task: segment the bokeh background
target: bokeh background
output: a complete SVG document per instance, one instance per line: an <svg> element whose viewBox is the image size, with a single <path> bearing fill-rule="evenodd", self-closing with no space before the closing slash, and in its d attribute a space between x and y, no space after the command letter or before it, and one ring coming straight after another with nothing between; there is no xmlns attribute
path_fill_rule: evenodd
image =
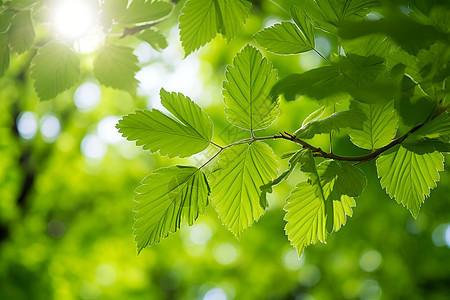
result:
<svg viewBox="0 0 450 300"><path fill-rule="evenodd" d="M252 15L237 38L230 42L219 38L185 59L180 44L176 21L181 1L172 17L158 26L169 38L169 47L159 53L131 36L122 42L134 47L141 69L135 77L141 82L135 95L99 86L92 75L92 61L96 48L88 43L85 48L77 44L83 63L83 77L78 86L50 101L39 102L27 67L33 51L12 56L11 66L6 75L0 79L0 299L196 299L211 300L240 299L448 299L450 292L450 175L448 162L437 188L432 191L416 220L381 189L373 162L361 164L369 182L346 226L328 239L328 243L308 247L300 259L284 234L283 205L290 191L303 177L298 171L287 182L281 183L269 197L270 206L265 215L237 240L221 223L212 206L192 227L184 226L181 230L137 255L132 233L133 215L133 192L143 178L157 168L175 164L200 165L215 152L211 147L189 159L169 159L146 152L121 138L114 126L120 117L137 109L162 109L158 95L160 88L183 93L198 103L214 120L214 140L222 145L248 136L227 123L220 91L225 67L258 30L288 17L282 9L269 1L253 1ZM260 135L296 130L307 115L319 107L317 102L303 98L295 102L282 102L280 115L275 124ZM265 53L278 69L281 77L291 72L300 72L322 65L321 59L314 52L291 56L277 56ZM335 147L336 152L349 155L360 154L345 136L337 136ZM327 57L336 45L329 37L318 35L316 43L319 51ZM270 142L278 156L297 147L285 141ZM315 145L327 147L327 136L312 140ZM276 1L284 8L290 1ZM282 169L288 163L280 159Z"/></svg>

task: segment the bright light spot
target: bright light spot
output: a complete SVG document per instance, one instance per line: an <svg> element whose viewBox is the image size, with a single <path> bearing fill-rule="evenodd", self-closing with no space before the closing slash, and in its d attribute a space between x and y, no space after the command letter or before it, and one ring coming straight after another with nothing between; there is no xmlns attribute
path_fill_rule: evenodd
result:
<svg viewBox="0 0 450 300"><path fill-rule="evenodd" d="M308 52L304 53L303 53L299 55L299 64L301 68L305 71L307 71L316 68L320 65L321 61L321 57L315 53L311 51Z"/></svg>
<svg viewBox="0 0 450 300"><path fill-rule="evenodd" d="M90 3L93 1L73 0L65 0L61 1L57 1L57 3L53 9L52 23L58 33L67 38L76 39L86 35L94 25L96 20L94 11L94 7Z"/></svg>
<svg viewBox="0 0 450 300"><path fill-rule="evenodd" d="M383 16L380 14L376 12L370 12L370 13L366 15L366 19L370 21L376 21L382 18Z"/></svg>
<svg viewBox="0 0 450 300"><path fill-rule="evenodd" d="M214 248L214 257L216 261L223 265L229 265L235 262L238 257L238 252L235 246L229 243L223 243Z"/></svg>
<svg viewBox="0 0 450 300"><path fill-rule="evenodd" d="M37 117L34 113L27 111L20 114L17 121L17 128L19 133L22 138L29 140L33 138L35 136L38 129L38 124Z"/></svg>
<svg viewBox="0 0 450 300"><path fill-rule="evenodd" d="M432 237L433 242L435 245L439 247L446 246L450 248L450 224L445 224L445 223L437 226L433 232Z"/></svg>
<svg viewBox="0 0 450 300"><path fill-rule="evenodd" d="M154 55L158 53L158 52L151 47L148 43L144 42L143 42L138 45L133 53L137 56L139 62L142 63L148 63L154 56Z"/></svg>
<svg viewBox="0 0 450 300"><path fill-rule="evenodd" d="M298 254L296 250L292 249L291 251L291 249L284 252L282 258L283 260L283 264L286 269L293 271L300 269L304 264L305 260L305 257L303 253L299 259Z"/></svg>
<svg viewBox="0 0 450 300"><path fill-rule="evenodd" d="M365 252L364 253L359 260L360 268L367 272L372 272L376 270L380 265L382 260L382 256L381 255L378 251L374 250L370 250Z"/></svg>
<svg viewBox="0 0 450 300"><path fill-rule="evenodd" d="M193 225L190 230L190 238L194 245L205 245L208 243L212 236L212 232L209 226L206 224L198 223L200 224Z"/></svg>
<svg viewBox="0 0 450 300"><path fill-rule="evenodd" d="M57 139L61 129L60 123L58 118L53 115L45 115L41 118L40 123L40 131L42 135L45 142L50 143L54 142Z"/></svg>
<svg viewBox="0 0 450 300"><path fill-rule="evenodd" d="M203 300L227 300L227 296L225 292L225 291L220 288L215 288L208 291L203 298Z"/></svg>
<svg viewBox="0 0 450 300"><path fill-rule="evenodd" d="M378 282L372 279L368 279L363 282L361 287L360 294L360 298L364 300L375 300L380 298L382 294L382 290L379 286Z"/></svg>
<svg viewBox="0 0 450 300"><path fill-rule="evenodd" d="M76 90L74 96L74 102L80 112L88 112L97 106L100 101L101 97L101 92L100 87L96 84L91 82L87 82L80 85Z"/></svg>
<svg viewBox="0 0 450 300"><path fill-rule="evenodd" d="M82 54L86 54L91 53L98 49L102 43L104 39L104 36L99 28L97 30L86 35L80 38L76 41L74 45L77 52Z"/></svg>
<svg viewBox="0 0 450 300"><path fill-rule="evenodd" d="M316 50L324 56L327 57L330 55L331 51L331 46L330 42L327 38L323 37L317 37L315 40L315 46Z"/></svg>
<svg viewBox="0 0 450 300"><path fill-rule="evenodd" d="M112 285L116 280L116 274L115 270L112 266L103 264L97 268L96 273L96 278L98 282L102 285L107 286Z"/></svg>
<svg viewBox="0 0 450 300"><path fill-rule="evenodd" d="M97 132L101 140L106 143L110 144L114 144L119 142L123 139L115 126L120 118L116 116L108 116L103 119L98 123L97 128Z"/></svg>
<svg viewBox="0 0 450 300"><path fill-rule="evenodd" d="M302 285L307 287L311 287L318 283L320 281L321 275L320 269L317 266L313 265L304 265L300 270L298 274L298 280Z"/></svg>
<svg viewBox="0 0 450 300"><path fill-rule="evenodd" d="M88 158L95 159L102 159L106 152L106 146L98 136L93 134L91 134L84 137L81 144L81 150L82 154Z"/></svg>

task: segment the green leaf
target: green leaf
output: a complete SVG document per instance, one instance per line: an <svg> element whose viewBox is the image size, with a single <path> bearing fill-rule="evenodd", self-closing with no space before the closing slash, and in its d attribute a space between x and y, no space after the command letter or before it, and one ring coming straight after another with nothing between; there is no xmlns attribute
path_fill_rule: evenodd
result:
<svg viewBox="0 0 450 300"><path fill-rule="evenodd" d="M202 111L200 107L188 98L180 93L168 93L162 88L160 92L161 98L161 103L175 118L166 115L157 110L147 111L137 111L124 117L116 126L125 138L131 141L136 141L137 146L143 146L143 150L149 150L153 152L159 151L160 155L171 157L187 157L202 151L209 145L212 135L212 129L213 125L211 120L206 113Z"/></svg>
<svg viewBox="0 0 450 300"><path fill-rule="evenodd" d="M267 28L266 28L256 33L254 37L257 43L264 48L269 51L278 54L296 54L309 51L314 48L308 42L305 37L302 33L297 26L290 22L283 22Z"/></svg>
<svg viewBox="0 0 450 300"><path fill-rule="evenodd" d="M366 185L366 179L363 172L357 168L347 163L340 163L330 160L324 161L316 167L312 153L310 149L302 151L302 154L298 156L298 161L301 165L301 170L309 176L309 181L299 183L291 193L284 208L286 212L285 219L287 222L285 231L292 245L297 248L299 256L303 251L304 247L318 242L316 241L326 242L327 232L327 226L330 233L334 228L334 231L338 231L346 222L346 216L352 216L352 207L356 206L355 200L352 198L361 194Z"/></svg>
<svg viewBox="0 0 450 300"><path fill-rule="evenodd" d="M430 190L437 186L436 182L439 181L439 171L443 171L444 167L444 158L441 153L436 152L420 155L406 149L402 146L397 146L384 153L383 155L379 156L376 162L378 174L382 186L392 199L394 196L396 201L409 209L413 217L416 218L419 212L421 205L430 194Z"/></svg>
<svg viewBox="0 0 450 300"><path fill-rule="evenodd" d="M326 110L327 107L325 106L321 106L321 107L312 113L306 118L305 119L302 124L302 127L307 126L305 125L313 121L319 120L322 116Z"/></svg>
<svg viewBox="0 0 450 300"><path fill-rule="evenodd" d="M63 44L58 42L51 42L40 48L37 54L32 60L31 75L35 82L34 86L38 95L41 100L47 100L53 98L62 92L72 87L78 82L80 75L80 59L77 54L73 52L70 48Z"/></svg>
<svg viewBox="0 0 450 300"><path fill-rule="evenodd" d="M2 77L5 73L9 66L10 60L10 51L8 43L8 38L7 34L3 33L0 33L0 77Z"/></svg>
<svg viewBox="0 0 450 300"><path fill-rule="evenodd" d="M346 54L350 53L359 55L364 56L370 56L372 55L382 57L386 57L390 52L391 47L391 43L388 38L384 35L380 34L372 34L374 35L369 35L350 40L343 40L342 45Z"/></svg>
<svg viewBox="0 0 450 300"><path fill-rule="evenodd" d="M278 163L273 151L267 144L259 142L254 142L250 144L239 144L226 149L220 154L219 159L214 168L211 175L212 201L219 216L224 224L234 235L239 237L242 232L260 218L264 213L264 208L260 203L260 187L264 184L272 180L277 174Z"/></svg>
<svg viewBox="0 0 450 300"><path fill-rule="evenodd" d="M291 6L290 11L291 16L295 23L298 27L302 33L305 38L307 44L311 46L313 48L315 48L314 30L310 20L309 19L306 14L297 7L295 6Z"/></svg>
<svg viewBox="0 0 450 300"><path fill-rule="evenodd" d="M285 227L286 234L291 243L297 250L299 256L302 254L304 247L317 243L319 241L325 244L327 235L326 226L325 203L319 196L321 192L318 186L305 182L300 182L291 193L284 208L286 212L284 219L287 223Z"/></svg>
<svg viewBox="0 0 450 300"><path fill-rule="evenodd" d="M361 20L369 12L371 8L380 4L380 0L298 0L297 2L300 9L306 12L316 27L329 32L336 33L344 21L355 20Z"/></svg>
<svg viewBox="0 0 450 300"><path fill-rule="evenodd" d="M139 68L137 65L138 59L133 53L133 49L131 48L121 46L112 44L105 44L94 61L94 67L93 71L95 76L101 84L117 89L125 90L131 93L135 92L137 85L137 81L134 77Z"/></svg>
<svg viewBox="0 0 450 300"><path fill-rule="evenodd" d="M444 152L450 152L450 113L444 111L443 113L427 122L421 127L417 130L408 136L402 144L405 148L411 151L415 152L419 154L431 153L435 151Z"/></svg>
<svg viewBox="0 0 450 300"><path fill-rule="evenodd" d="M392 141L396 134L398 126L398 119L395 112L393 103L392 101L384 105L382 104L374 104L354 103L354 105L362 111L366 117L362 129L349 129L349 135L352 142L357 146L364 149L373 150L378 149L388 144Z"/></svg>
<svg viewBox="0 0 450 300"><path fill-rule="evenodd" d="M333 227L336 232L340 230L346 223L347 219L347 216L352 217L353 213L352 208L356 207L356 202L353 198L346 195L342 195L340 200L333 200Z"/></svg>
<svg viewBox="0 0 450 300"><path fill-rule="evenodd" d="M355 22L349 20L341 24L339 34L344 39L351 39L372 34L383 34L387 35L391 38L407 52L415 55L421 49L429 48L431 44L438 40L444 41L448 41L449 35L444 33L440 32L431 26L421 24L408 17L399 9L395 10L390 10L388 15L384 18L375 21L367 20Z"/></svg>
<svg viewBox="0 0 450 300"><path fill-rule="evenodd" d="M354 54L350 54L346 57L340 57L338 61L331 64L331 65L315 69L299 74L292 74L282 79L273 87L272 94L277 95L284 94L287 100L295 100L297 95L305 95L317 99L321 99L345 93L352 93L355 89L360 88L372 83L377 77L385 71L384 59L374 56L365 57Z"/></svg>
<svg viewBox="0 0 450 300"><path fill-rule="evenodd" d="M12 11L4 11L0 13L0 33L3 33L7 31L10 27L12 19L14 16L14 12Z"/></svg>
<svg viewBox="0 0 450 300"><path fill-rule="evenodd" d="M172 166L172 167L155 170L152 174L143 179L140 186L136 190L135 200L137 203L134 209L136 213L135 219L134 230L135 239L137 244L138 253L147 246L158 242L163 238L167 237L171 232L176 232L181 226L182 218L186 220L190 227L200 214L203 214L208 204L208 198L210 191L206 178L202 171L194 167L180 166Z"/></svg>
<svg viewBox="0 0 450 300"><path fill-rule="evenodd" d="M194 51L213 39L218 33L222 33L228 40L232 39L237 32L244 24L250 12L251 3L245 0L188 0L182 10L179 20L180 37L184 49L187 55Z"/></svg>
<svg viewBox="0 0 450 300"><path fill-rule="evenodd" d="M338 131L344 128L350 128L363 129L363 125L366 118L363 112L359 109L352 109L345 111L337 112L324 119L316 120L306 124L299 129L293 134L300 139L309 139L313 138L317 134L329 133L332 131Z"/></svg>
<svg viewBox="0 0 450 300"><path fill-rule="evenodd" d="M34 44L35 34L31 18L31 13L27 10L18 12L13 18L8 32L10 46L12 51L19 53L21 53L29 49Z"/></svg>
<svg viewBox="0 0 450 300"><path fill-rule="evenodd" d="M167 41L163 34L161 34L159 30L156 28L150 28L144 31L143 31L137 35L138 38L146 42L151 45L151 47L158 51L162 51L161 50L166 48L168 45Z"/></svg>
<svg viewBox="0 0 450 300"><path fill-rule="evenodd" d="M414 126L425 122L434 112L436 108L436 102L422 90L422 88L409 77L404 75L401 85L402 85L402 93L400 98L396 104L396 108L403 123L409 126Z"/></svg>
<svg viewBox="0 0 450 300"><path fill-rule="evenodd" d="M247 45L241 52L236 55L233 61L233 65L227 67L225 76L226 80L223 84L223 90L224 100L226 107L225 112L229 121L234 125L252 131L267 128L275 119L279 113L279 104L277 99L274 101L270 95L270 92L277 79L277 72L262 54L258 50L251 46Z"/></svg>
<svg viewBox="0 0 450 300"><path fill-rule="evenodd" d="M126 24L131 24L146 23L160 21L168 17L171 13L173 9L174 5L169 2L156 0L133 0L125 11L117 20L119 23Z"/></svg>
<svg viewBox="0 0 450 300"><path fill-rule="evenodd" d="M273 191L273 186L277 185L283 181L288 179L290 175L294 170L296 166L299 161L299 159L303 154L302 152L307 151L303 149L293 153L289 160L288 169L276 178L273 180L265 184L260 187L261 191L260 201L263 208L268 208L267 193L272 193Z"/></svg>

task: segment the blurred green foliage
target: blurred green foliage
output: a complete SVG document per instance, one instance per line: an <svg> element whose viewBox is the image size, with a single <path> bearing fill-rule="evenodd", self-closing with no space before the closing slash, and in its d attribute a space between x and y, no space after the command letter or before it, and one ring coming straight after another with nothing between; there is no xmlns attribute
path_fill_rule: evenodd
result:
<svg viewBox="0 0 450 300"><path fill-rule="evenodd" d="M226 143L239 138L237 133L225 118L220 88L226 66L257 30L279 19L285 13L271 1L253 1L252 13L242 31L230 43L219 37L183 62L175 23L177 14L159 28L169 36L169 47L160 53L130 38L129 45L141 49L141 90L134 96L102 86L99 103L83 107L80 87L70 89L51 101L39 102L27 67L34 50L12 55L10 68L0 80L0 299L218 299L447 299L450 294L450 210L448 203L450 192L450 175L448 162L437 187L430 195L416 220L381 189L373 161L359 165L368 176L368 187L358 199L353 216L338 233L330 236L327 245L320 244L307 248L300 260L284 234L283 206L289 192L304 177L297 172L287 181L280 184L268 198L269 208L266 214L238 240L222 226L211 205L192 227L184 226L180 232L145 250L137 257L132 233L133 213L133 189L155 168L180 163L200 166L211 153L210 148L190 159L169 159L145 152L115 135L114 120L137 109L159 106L159 98L153 92L162 86L151 86L152 81L159 82L167 89L179 86L215 120L214 136ZM280 115L273 127L293 133L305 118L318 107L317 102L306 98L296 102L282 102ZM312 52L295 56L278 56L266 53L282 76L319 66L322 62ZM337 152L359 156L348 138L337 136L335 147ZM82 82L92 82L92 54L82 56ZM278 155L294 149L295 145L273 140L270 144ZM316 38L316 46L326 50L337 43L325 36ZM313 140L316 146L327 146L327 137L318 136ZM44 120L54 120L56 116L61 130L51 134L56 125ZM189 83L201 82L190 90L183 85L184 80ZM281 7L288 7L289 1L278 1ZM274 134L274 129L267 129L266 134ZM287 161L282 160L282 167L286 169ZM179 11L181 0L174 12Z"/></svg>

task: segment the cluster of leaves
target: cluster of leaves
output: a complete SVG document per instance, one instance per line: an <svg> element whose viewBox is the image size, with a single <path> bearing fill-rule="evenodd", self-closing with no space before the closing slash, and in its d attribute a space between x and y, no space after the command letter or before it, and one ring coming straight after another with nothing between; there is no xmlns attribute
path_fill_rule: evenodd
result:
<svg viewBox="0 0 450 300"><path fill-rule="evenodd" d="M365 175L355 164L375 159L382 186L391 197L408 208L415 218L421 205L435 186L444 165L444 152L449 152L450 120L447 85L449 54L447 25L432 19L436 9L448 9L448 5L436 5L415 0L408 17L396 3L376 1L299 0L290 9L291 21L284 21L257 32L253 38L263 48L276 54L293 55L313 50L326 61L327 65L299 74L292 74L278 81L277 72L255 47L247 45L235 57L232 65L227 67L223 90L225 113L231 124L250 133L250 138L221 146L212 141L212 121L197 105L184 95L161 90L161 103L172 115L164 114L157 110L137 112L124 117L117 126L123 136L148 150L172 157L186 157L202 151L210 144L218 148L218 152L200 167L176 166L157 170L144 179L137 190L135 234L139 251L180 228L183 217L189 225L204 211L210 199L224 225L237 236L261 217L268 205L266 194L272 192L272 188L298 170L307 175L307 180L298 184L291 193L285 206L286 234L300 254L305 247L318 241L325 242L328 234L341 228L356 205L355 198L362 193L366 185ZM180 17L181 40L187 54L202 46L219 33L230 39L246 19L250 6L247 1L201 1L191 0L186 2ZM255 136L255 131L269 127L278 115L281 93L288 102L306 96L317 100L321 107L307 118L294 134L284 133L272 136ZM315 147L306 141L320 134L329 134L331 145L333 133L345 132L356 147L368 150L368 154L357 157L342 156ZM283 139L299 144L299 150L281 156L289 159L289 168L277 177L278 161L271 147L262 141L271 139ZM315 35L318 31L339 42L337 48L328 59L316 49ZM425 43L416 43L414 39L401 39L402 33L411 27L416 29L415 35L428 36ZM369 20L365 17L376 6L379 20ZM201 169L210 162L215 163L208 177ZM398 24L396 32L384 24ZM349 108L337 112L336 107Z"/></svg>
<svg viewBox="0 0 450 300"><path fill-rule="evenodd" d="M41 100L51 99L79 83L81 75L80 56L73 48L73 41L63 36L45 34L37 40L33 23L44 24L51 27L47 20L42 20L41 15L46 16L59 1L48 0L0 1L0 77L4 75L9 66L11 51L20 54L26 51L31 51L31 75L35 82L35 90ZM131 35L149 44L158 51L167 47L167 42L164 36L154 25L169 17L175 4L162 0L151 1L141 0L134 0L128 6L128 0L107 0L101 2L97 9L101 17L97 26L101 27L104 35L104 41L101 47L97 52L93 62L93 72L96 79L103 85L130 92L134 94L138 83L134 76L139 69L137 57L133 53L133 48L122 45L121 40L125 37ZM93 0L90 5L96 5Z"/></svg>
<svg viewBox="0 0 450 300"><path fill-rule="evenodd" d="M291 19L256 32L253 38L260 47L275 54L292 55L313 51L325 61L326 65L298 74L292 74L279 80L276 70L255 46L247 45L234 57L233 64L227 67L223 90L225 113L231 124L249 133L249 138L223 146L213 142L213 122L199 106L182 94L160 90L161 102L170 114L156 110L138 111L125 117L116 125L123 136L145 149L170 157L188 157L204 150L212 144L218 151L200 167L174 166L156 170L142 181L137 190L135 234L139 251L178 230L184 218L190 226L211 202L225 226L237 236L261 217L268 205L267 196L275 186L295 172L303 172L307 178L293 189L285 206L286 234L300 254L305 247L318 241L325 242L328 234L338 230L345 224L366 184L365 175L355 164L375 160L381 185L391 197L409 209L415 218L423 202L437 182L444 165L443 153L450 152L450 119L448 98L450 11L449 4L444 1L410 0L291 0L292 5L288 13ZM40 99L50 99L75 85L80 78L80 57L62 37L48 37L35 42L33 18L48 7L50 1L22 0L18 1L0 1L0 77L8 69L10 51L20 53L28 50L32 53L31 72ZM133 49L122 45L118 37L134 36L158 50L167 46L164 36L153 26L171 14L174 4L163 0L104 0L100 5L105 42L94 58L93 73L101 84L134 93L137 82L134 76L138 68ZM180 39L187 56L220 34L230 41L244 25L252 8L248 0L186 0L179 16ZM255 132L270 127L279 114L280 98L288 101L301 100L303 96L317 100L321 107L304 120L300 128L292 134L285 132L271 136L256 136ZM298 151L284 154L280 158L289 158L289 167L278 176L279 163L274 152L264 140L285 139L299 145ZM355 157L337 155L333 151L333 135L344 132L354 145L367 151L366 155ZM316 34L324 35L337 46L328 58L316 48ZM330 149L328 153L307 141L321 134L330 135ZM204 166L214 163L211 173L204 172Z"/></svg>

